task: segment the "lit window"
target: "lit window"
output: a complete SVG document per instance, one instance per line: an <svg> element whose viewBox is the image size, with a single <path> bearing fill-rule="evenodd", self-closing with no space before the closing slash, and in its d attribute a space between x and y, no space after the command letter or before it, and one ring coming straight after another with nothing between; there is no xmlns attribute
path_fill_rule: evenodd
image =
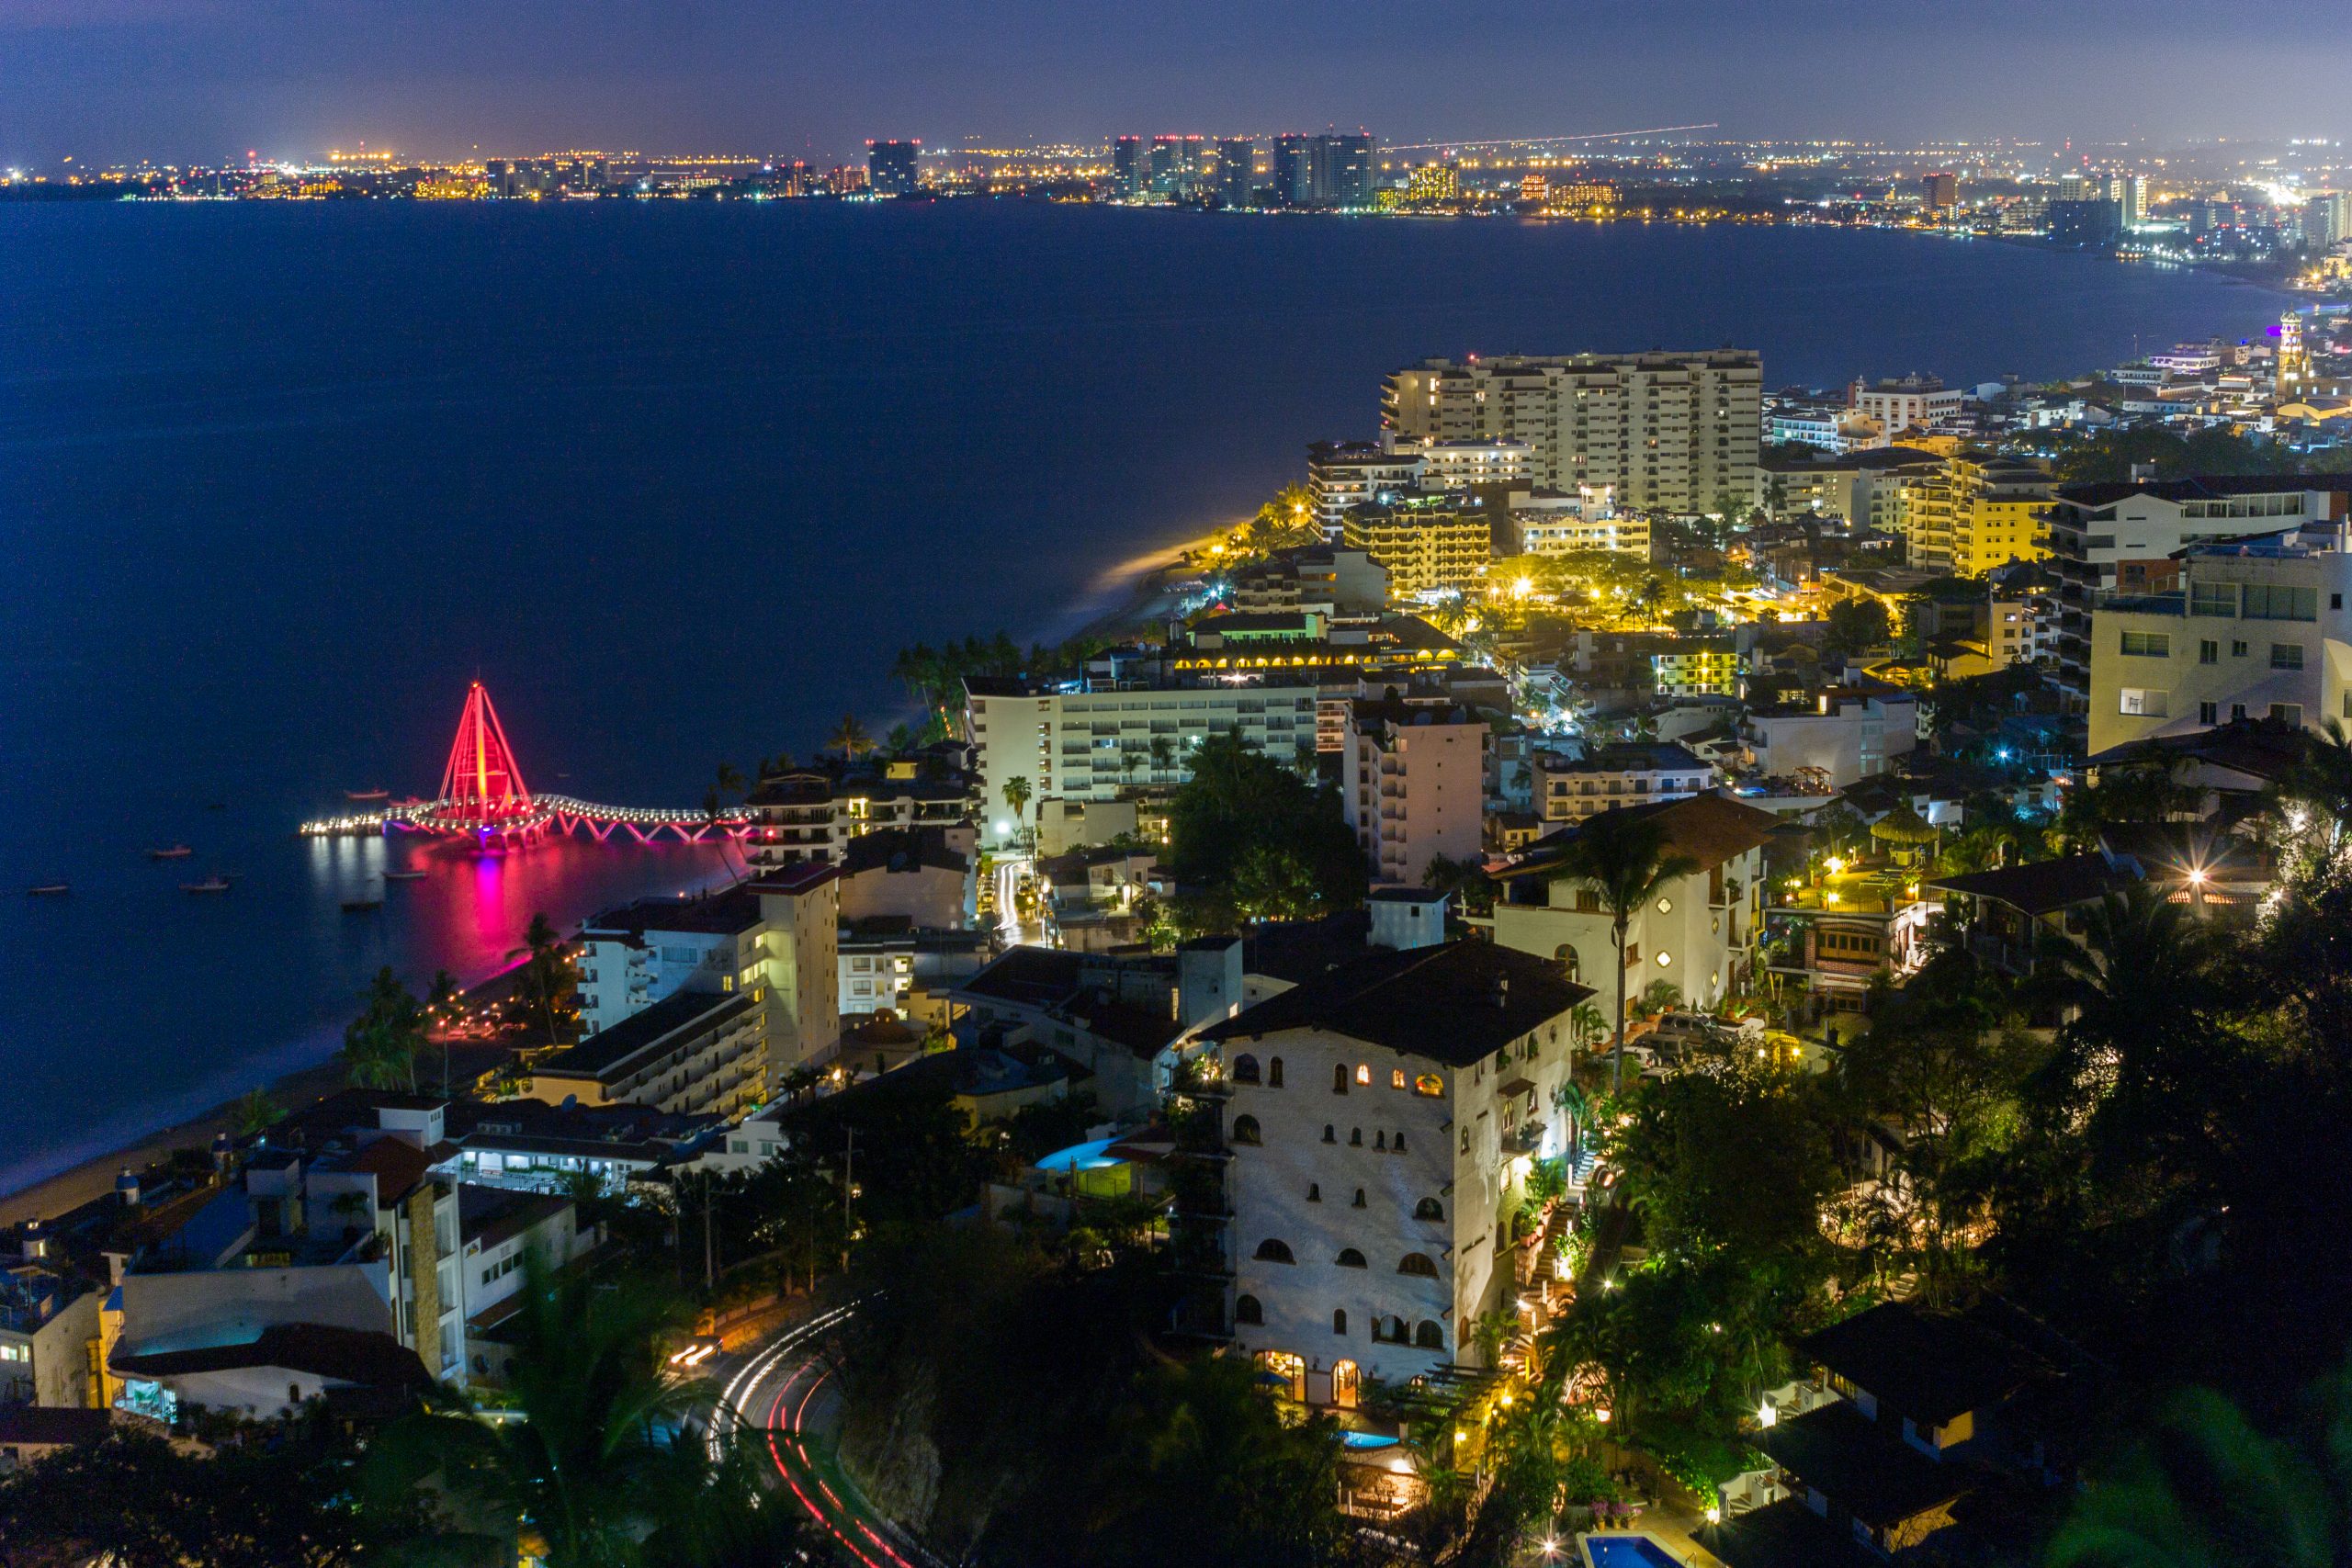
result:
<svg viewBox="0 0 2352 1568"><path fill-rule="evenodd" d="M1392 1069L1391 1085L1393 1089L1405 1089L1408 1086L1408 1080L1406 1073L1401 1068Z"/></svg>
<svg viewBox="0 0 2352 1568"><path fill-rule="evenodd" d="M1355 1081L1359 1087L1368 1087L1371 1081L1371 1072L1368 1065L1359 1064L1355 1069Z"/></svg>

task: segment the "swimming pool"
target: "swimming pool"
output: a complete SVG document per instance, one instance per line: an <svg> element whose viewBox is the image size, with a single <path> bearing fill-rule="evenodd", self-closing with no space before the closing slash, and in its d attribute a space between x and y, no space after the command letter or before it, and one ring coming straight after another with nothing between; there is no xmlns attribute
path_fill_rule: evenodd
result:
<svg viewBox="0 0 2352 1568"><path fill-rule="evenodd" d="M1401 1439L1394 1436L1376 1433L1350 1430L1342 1433L1340 1438L1343 1448L1352 1450L1366 1450L1383 1449L1397 1445Z"/></svg>
<svg viewBox="0 0 2352 1568"><path fill-rule="evenodd" d="M1646 1533L1586 1534L1579 1538L1589 1568L1683 1568L1683 1564L1653 1537Z"/></svg>

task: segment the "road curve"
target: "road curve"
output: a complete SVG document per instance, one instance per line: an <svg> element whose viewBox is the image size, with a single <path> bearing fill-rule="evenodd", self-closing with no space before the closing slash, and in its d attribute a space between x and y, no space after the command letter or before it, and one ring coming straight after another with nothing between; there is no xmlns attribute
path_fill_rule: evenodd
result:
<svg viewBox="0 0 2352 1568"><path fill-rule="evenodd" d="M858 1303L853 1302L800 1323L752 1355L726 1382L707 1438L715 1460L733 1442L750 1441L763 1450L777 1483L789 1490L810 1518L865 1568L941 1568L939 1561L867 1504L842 1472L830 1438L820 1427L830 1402L820 1397L838 1370L827 1351L829 1337L854 1315Z"/></svg>

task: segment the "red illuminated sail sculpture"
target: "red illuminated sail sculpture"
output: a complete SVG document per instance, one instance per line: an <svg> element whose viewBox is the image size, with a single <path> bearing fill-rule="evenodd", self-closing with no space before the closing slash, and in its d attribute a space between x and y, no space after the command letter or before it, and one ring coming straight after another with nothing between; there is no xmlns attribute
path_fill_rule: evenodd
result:
<svg viewBox="0 0 2352 1568"><path fill-rule="evenodd" d="M469 688L442 782L436 814L467 825L481 835L537 835L548 814L537 806L521 774L484 684L476 680Z"/></svg>

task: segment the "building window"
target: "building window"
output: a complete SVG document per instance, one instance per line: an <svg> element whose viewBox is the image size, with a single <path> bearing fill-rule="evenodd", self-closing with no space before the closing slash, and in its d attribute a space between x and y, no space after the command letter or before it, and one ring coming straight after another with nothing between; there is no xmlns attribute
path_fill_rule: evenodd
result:
<svg viewBox="0 0 2352 1568"><path fill-rule="evenodd" d="M1414 1218L1419 1221L1442 1221L1443 1217L1442 1206L1437 1198L1425 1198L1417 1202Z"/></svg>
<svg viewBox="0 0 2352 1568"><path fill-rule="evenodd" d="M1408 1330L1404 1319L1397 1316L1376 1316L1373 1322L1372 1337L1378 1343L1408 1344Z"/></svg>
<svg viewBox="0 0 2352 1568"><path fill-rule="evenodd" d="M2284 704L2272 704L2268 709L2269 717L2297 728L2301 728L2302 710L2301 705Z"/></svg>
<svg viewBox="0 0 2352 1568"><path fill-rule="evenodd" d="M1350 1142L1351 1146L1361 1147L1363 1144L1361 1127L1352 1128Z"/></svg>
<svg viewBox="0 0 2352 1568"><path fill-rule="evenodd" d="M2305 649L2301 644L2273 644L2270 648L2269 664L2272 669L2285 671L2300 671L2304 668Z"/></svg>
<svg viewBox="0 0 2352 1568"><path fill-rule="evenodd" d="M1310 1183L1306 1196L1306 1201L1310 1202L1320 1202L1319 1183Z"/></svg>
<svg viewBox="0 0 2352 1568"><path fill-rule="evenodd" d="M1402 1090L1408 1087L1408 1077L1402 1068L1392 1069L1391 1079L1391 1089Z"/></svg>
<svg viewBox="0 0 2352 1568"><path fill-rule="evenodd" d="M2312 621L2317 617L2316 590L2312 588L2248 583L2243 589L2243 618L2251 619Z"/></svg>
<svg viewBox="0 0 2352 1568"><path fill-rule="evenodd" d="M1417 1077L1414 1081L1414 1090L1418 1095L1433 1098L1443 1097L1444 1085L1442 1076L1433 1074L1424 1074Z"/></svg>
<svg viewBox="0 0 2352 1568"><path fill-rule="evenodd" d="M1393 1147L1395 1152L1402 1153L1406 1151L1407 1146L1405 1132L1401 1129L1396 1132L1394 1141Z"/></svg>
<svg viewBox="0 0 2352 1568"><path fill-rule="evenodd" d="M2219 654L2219 643L2211 639L2202 639L2199 644L2199 663L2203 665L2214 665L2218 663Z"/></svg>
<svg viewBox="0 0 2352 1568"><path fill-rule="evenodd" d="M1286 1243L1278 1239L1269 1238L1261 1241L1253 1255L1257 1260L1290 1264L1295 1263L1295 1257Z"/></svg>
<svg viewBox="0 0 2352 1568"><path fill-rule="evenodd" d="M2236 585L2229 583L2191 582L2189 612L2194 616L2233 617L2236 615Z"/></svg>
<svg viewBox="0 0 2352 1568"><path fill-rule="evenodd" d="M1323 1132L1322 1141L1326 1144L1333 1144L1337 1143L1334 1124L1326 1124Z"/></svg>
<svg viewBox="0 0 2352 1568"><path fill-rule="evenodd" d="M1283 1063L1281 1057L1277 1056L1271 1059L1268 1066L1266 1087L1283 1087Z"/></svg>
<svg viewBox="0 0 2352 1568"><path fill-rule="evenodd" d="M1366 1269L1368 1265L1364 1256L1355 1248L1342 1248L1334 1260L1336 1267L1357 1269Z"/></svg>
<svg viewBox="0 0 2352 1568"><path fill-rule="evenodd" d="M2218 724L2218 704L2214 702L2200 702L2198 720L2201 725L2211 726Z"/></svg>
<svg viewBox="0 0 2352 1568"><path fill-rule="evenodd" d="M1371 1081L1371 1070L1368 1064L1359 1064L1355 1069L1355 1081L1358 1086L1369 1088Z"/></svg>
<svg viewBox="0 0 2352 1568"><path fill-rule="evenodd" d="M2243 658L2248 656L2249 650L2249 645L2245 640L2233 639L2232 643L2232 658Z"/></svg>
<svg viewBox="0 0 2352 1568"><path fill-rule="evenodd" d="M1255 1085L1261 1081L1259 1064L1253 1055L1244 1054L1236 1057L1232 1065L1232 1077L1235 1083Z"/></svg>
<svg viewBox="0 0 2352 1568"><path fill-rule="evenodd" d="M1430 1320L1422 1320L1415 1330L1415 1343L1418 1348L1442 1351L1444 1348L1443 1333L1440 1324Z"/></svg>
<svg viewBox="0 0 2352 1568"><path fill-rule="evenodd" d="M2126 716L2165 716L2168 712L2168 693L2165 691L2126 687L2120 690L2120 713Z"/></svg>
<svg viewBox="0 0 2352 1568"><path fill-rule="evenodd" d="M1333 1070L1333 1093L1338 1094L1345 1094L1349 1092L1349 1077L1348 1069L1345 1064L1335 1064Z"/></svg>
<svg viewBox="0 0 2352 1568"><path fill-rule="evenodd" d="M2121 634L2120 649L2122 655L2129 657L2169 658L2169 638L2167 634L2126 631Z"/></svg>
<svg viewBox="0 0 2352 1568"><path fill-rule="evenodd" d="M1332 1315L1332 1332L1338 1336L1345 1336L1348 1331L1348 1323L1347 1314L1344 1309L1335 1309Z"/></svg>
<svg viewBox="0 0 2352 1568"><path fill-rule="evenodd" d="M1263 1325L1262 1305L1254 1295L1243 1294L1237 1297L1235 1304L1234 1318L1237 1325Z"/></svg>
<svg viewBox="0 0 2352 1568"><path fill-rule="evenodd" d="M1261 1127L1257 1118L1245 1114L1236 1118L1231 1130L1231 1142L1241 1145L1257 1145L1261 1143Z"/></svg>
<svg viewBox="0 0 2352 1568"><path fill-rule="evenodd" d="M1367 1207L1366 1189L1359 1188L1355 1190L1352 1206L1357 1209L1363 1209Z"/></svg>
<svg viewBox="0 0 2352 1568"><path fill-rule="evenodd" d="M1404 1275L1432 1279L1439 1278L1438 1270L1433 1261L1425 1255L1418 1253L1408 1253L1400 1259L1397 1268L1397 1272Z"/></svg>

